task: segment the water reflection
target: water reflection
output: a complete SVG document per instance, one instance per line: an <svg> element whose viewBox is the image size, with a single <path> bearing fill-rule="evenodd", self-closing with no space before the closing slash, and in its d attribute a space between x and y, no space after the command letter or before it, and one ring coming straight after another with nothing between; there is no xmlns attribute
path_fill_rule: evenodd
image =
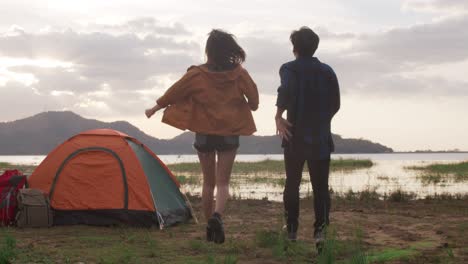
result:
<svg viewBox="0 0 468 264"><path fill-rule="evenodd" d="M352 171L335 171L331 173L329 182L332 189L338 193L345 193L350 190L357 192L368 190L374 190L380 194L390 193L397 190L416 193L419 199L429 195L442 194L468 194L468 182L455 182L451 179L445 179L441 182L433 184L422 181L418 175L422 172L404 168L410 166L422 166L437 162L456 162L468 159L468 153L390 153L388 154L344 154L332 155L333 159L342 158L371 159L375 164L372 168ZM260 199L267 198L271 200L281 201L285 176L281 173L273 174L265 174L242 175L232 175L231 195L237 198L247 198ZM38 165L46 156L0 156L0 162L6 162L17 164ZM185 162L198 162L198 157L194 155L160 155L161 160L167 164ZM259 161L267 159L282 160L283 155L237 155L236 161ZM300 191L302 197L312 194L311 186L308 180L308 173L304 173ZM201 194L201 188L198 184L183 186L183 190L192 194ZM199 177L201 183L201 175L197 174L193 177Z"/></svg>
<svg viewBox="0 0 468 264"><path fill-rule="evenodd" d="M367 190L373 190L382 195L391 193L398 190L415 193L419 199L431 195L442 194L446 193L451 194L468 194L468 183L458 182L448 179L443 182L435 184L428 184L422 181L419 176L421 172L413 170L405 169L409 166L433 164L435 161L393 160L376 160L374 166L368 169L362 169L351 171L333 171L330 175L329 183L334 192L343 194L351 190L354 192L359 192ZM268 174L242 175L232 175L231 195L236 198L247 199L265 199L281 201L284 186L284 174ZM301 184L300 193L301 197L311 196L312 190L308 174L306 171L303 175L303 183ZM194 185L183 186L185 191L195 194L201 194L201 187ZM191 176L202 178L199 174ZM436 161L439 162L455 162L453 161ZM257 182L255 178L261 179Z"/></svg>

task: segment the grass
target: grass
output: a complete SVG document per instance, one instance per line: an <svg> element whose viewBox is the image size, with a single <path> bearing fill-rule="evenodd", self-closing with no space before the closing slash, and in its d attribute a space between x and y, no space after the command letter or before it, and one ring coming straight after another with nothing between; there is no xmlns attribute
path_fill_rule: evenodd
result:
<svg viewBox="0 0 468 264"><path fill-rule="evenodd" d="M29 165L25 165L13 164L6 162L0 162L0 171L7 170L16 169L28 175L29 175L33 172L36 167L37 166Z"/></svg>
<svg viewBox="0 0 468 264"><path fill-rule="evenodd" d="M323 244L322 251L318 256L317 261L318 264L347 263L352 264L361 264L368 263L367 260L363 245L363 232L361 228L357 227L354 231L353 238L348 240L340 238L337 233L335 227L329 226L325 231L325 239Z"/></svg>
<svg viewBox="0 0 468 264"><path fill-rule="evenodd" d="M390 181L390 177L388 176L382 175L380 175L376 177L378 180L385 181Z"/></svg>
<svg viewBox="0 0 468 264"><path fill-rule="evenodd" d="M435 185L438 184L447 182L447 180L451 177L447 177L441 174L425 173L422 174L418 176L418 177L424 185L435 184Z"/></svg>
<svg viewBox="0 0 468 264"><path fill-rule="evenodd" d="M291 263L307 263L307 261L313 257L314 253L313 247L311 247L302 241L290 242L286 237L286 233L281 231L265 230L261 230L256 233L255 240L256 246L263 249L267 249L274 259L284 262Z"/></svg>
<svg viewBox="0 0 468 264"><path fill-rule="evenodd" d="M417 194L413 192L408 192L398 189L392 192L388 193L381 194L370 188L365 190L357 192L350 190L344 193L336 193L331 190L332 199L335 199L341 201L346 201L369 202L382 200L385 201L402 203L411 201L417 199ZM458 194L443 193L439 194L435 193L437 194L424 196L422 200L443 201L460 201L460 200L464 201L468 200L468 194Z"/></svg>
<svg viewBox="0 0 468 264"><path fill-rule="evenodd" d="M406 249L388 248L378 251L372 251L366 252L364 247L363 234L363 230L357 226L354 232L354 237L350 240L340 238L337 233L335 227L329 227L326 231L326 236L321 253L319 254L313 249L302 241L292 242L288 241L285 236L285 232L278 232L271 230L263 230L256 233L256 245L260 248L268 249L275 259L288 263L308 263L307 260L316 257L317 264L326 264L341 263L352 264L383 263L388 261L407 260L419 254L418 247L411 247Z"/></svg>
<svg viewBox="0 0 468 264"><path fill-rule="evenodd" d="M263 160L265 161L253 162L235 162L233 166L233 174L242 175L246 177L237 177L232 179L232 184L236 184L240 181L244 181L248 183L259 184L270 184L278 186L285 186L285 180L286 179L272 176L271 174L284 174L285 170L284 165L284 161L278 160ZM185 173L190 176L180 175L175 176L182 185L199 185L201 182L201 177L198 176L201 172L200 164L196 162L184 163L168 164L170 170L176 173ZM344 170L351 170L367 168L373 166L372 160L348 159L338 159L331 161L330 169L333 171ZM303 184L309 182L308 176L302 179ZM304 167L307 172L307 166L304 166ZM264 176L260 174L267 174Z"/></svg>
<svg viewBox="0 0 468 264"><path fill-rule="evenodd" d="M201 182L201 177L193 176L177 175L176 178L182 186L183 185L199 185Z"/></svg>
<svg viewBox="0 0 468 264"><path fill-rule="evenodd" d="M437 194L437 193L433 195L428 195L424 198L427 200L450 201L451 200L468 200L468 194L455 194L445 193Z"/></svg>
<svg viewBox="0 0 468 264"><path fill-rule="evenodd" d="M195 263L234 264L238 262L238 255L247 250L248 250L249 246L246 246L243 241L239 242L233 241L226 241L226 243L220 246L212 243L207 243L206 241L197 239L195 240L188 240L188 247L191 251L196 252L197 255L202 255L206 256L199 260L187 259L187 263Z"/></svg>
<svg viewBox="0 0 468 264"><path fill-rule="evenodd" d="M374 164L371 160L367 159L334 159L336 160L331 160L330 168L335 171L340 170L351 170L369 168L373 166Z"/></svg>
<svg viewBox="0 0 468 264"><path fill-rule="evenodd" d="M246 174L269 173L284 173L285 170L284 165L284 161L280 160L271 160L267 159L267 160L256 162L235 162L232 169L233 174ZM339 159L335 160L331 160L330 168L332 171L345 170L353 170L360 169L369 168L373 166L373 162L371 160L361 159ZM175 172L201 173L200 164L194 161L193 163L184 163L170 164L168 165L169 169ZM308 166L304 166L306 171Z"/></svg>
<svg viewBox="0 0 468 264"><path fill-rule="evenodd" d="M230 200L228 204L225 220L226 242L221 245L206 242L204 220L199 224L184 224L162 230L125 227L60 226L42 229L28 229L0 228L0 252L8 255L6 263L141 263L201 264L268 263L274 264L285 263L325 263L349 264L366 263L455 263L468 257L466 249L467 237L462 235L468 231L466 201L454 200L449 201L434 200L393 203L381 200L373 200L367 204L361 201L349 202L334 200L331 216L332 226L327 232L325 252L318 256L312 237L314 216L310 200L301 200L301 225L299 231L299 241L293 243L287 240L284 232L280 227L283 223L283 203L257 200ZM201 215L201 202L199 197L191 197L195 212ZM364 194L356 197L372 197L372 195ZM437 235L436 230L442 230L442 234ZM441 246L441 241L449 245ZM389 235L391 240L387 243Z"/></svg>
<svg viewBox="0 0 468 264"><path fill-rule="evenodd" d="M342 194L334 194L334 197L338 199L348 200L355 201L373 201L381 199L383 199L383 196L378 193L377 193L375 189L367 189L360 192L355 192L349 189L346 193Z"/></svg>
<svg viewBox="0 0 468 264"><path fill-rule="evenodd" d="M398 260L406 260L415 255L418 252L413 249L386 249L382 251L369 254L366 259L366 261L371 263L378 262L384 262Z"/></svg>
<svg viewBox="0 0 468 264"><path fill-rule="evenodd" d="M157 230L121 227L105 228L78 226L70 226L68 227L56 227L52 229L25 229L19 230L11 229L11 233L20 237L21 242L17 245L17 239L6 229L0 229L0 264L29 263L84 263L113 264L147 263L202 264L210 263L217 264L234 264L239 263L239 254L252 248L243 241L228 241L222 245L217 245L198 239L188 239L184 231L175 229L161 231ZM194 225L186 225L190 230L187 232L192 233L194 228L199 228ZM177 231L176 237L172 235L174 231Z"/></svg>
<svg viewBox="0 0 468 264"><path fill-rule="evenodd" d="M366 249L364 239L364 230L360 227L355 227L353 238L350 240L341 239L337 234L336 230L333 226L326 229L326 235L322 252L318 255L317 262L319 264L327 264L338 263L355 264L382 263L400 261L410 262L412 260L416 260L418 256L422 254L423 251L436 246L433 242L425 242L427 241L413 243L406 248L385 248L378 250Z"/></svg>
<svg viewBox="0 0 468 264"><path fill-rule="evenodd" d="M128 247L124 244L122 243L108 249L107 252L102 252L104 253L99 259L98 263L103 264L114 264L112 263L128 264L137 262L137 257L135 251Z"/></svg>
<svg viewBox="0 0 468 264"><path fill-rule="evenodd" d="M432 164L425 166L412 166L406 167L407 169L418 170L423 173L418 177L425 183L431 183L436 184L448 180L452 179L456 182L463 182L468 181L468 161L461 161L463 162L444 164L440 163Z"/></svg>
<svg viewBox="0 0 468 264"><path fill-rule="evenodd" d="M233 174L246 174L269 173L284 173L285 170L284 165L284 161L280 160L271 160L267 159L259 162L235 162L233 168ZM333 171L345 171L368 168L372 167L374 163L370 160L362 159L337 159L331 161L330 169ZM171 171L176 172L183 172L195 174L200 174L201 172L200 164L197 162L190 162L186 163L169 164L168 166ZM36 166L24 165L17 165L4 162L0 162L0 169L10 169L15 168L30 174ZM308 166L304 166L306 171ZM180 176L182 179L186 176Z"/></svg>
<svg viewBox="0 0 468 264"><path fill-rule="evenodd" d="M0 245L0 264L8 264L12 262L16 256L17 252L16 251L16 239L9 234L7 233L2 234L3 238Z"/></svg>
<svg viewBox="0 0 468 264"><path fill-rule="evenodd" d="M423 251L429 248L436 246L434 242L418 242L412 244L406 248L388 248L378 251L370 252L367 257L367 261L370 263L376 263L374 262L381 263L388 262L397 260L402 261L408 261L416 258L421 255Z"/></svg>
<svg viewBox="0 0 468 264"><path fill-rule="evenodd" d="M413 200L417 198L417 194L412 192L408 192L398 189L392 192L383 194L378 193L375 188L369 188L362 191L356 192L349 190L344 193L332 193L333 199L344 201L348 201L369 202L382 200L392 202L407 202ZM455 199L459 196L455 195L445 194L442 196L433 197L428 195L428 198L438 198L441 200L450 200ZM458 197L461 199L464 197Z"/></svg>
<svg viewBox="0 0 468 264"><path fill-rule="evenodd" d="M391 202L406 202L412 200L414 200L417 196L415 193L402 191L401 189L396 189L398 190L394 191L388 195L387 200Z"/></svg>

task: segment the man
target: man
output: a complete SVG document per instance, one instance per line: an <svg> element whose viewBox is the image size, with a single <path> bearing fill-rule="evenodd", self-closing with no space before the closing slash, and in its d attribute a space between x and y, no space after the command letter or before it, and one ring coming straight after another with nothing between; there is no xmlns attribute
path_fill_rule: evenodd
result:
<svg viewBox="0 0 468 264"><path fill-rule="evenodd" d="M307 161L314 197L315 225L314 236L317 247L320 251L324 238L324 229L329 223L330 197L328 185L330 158L330 154L334 149L331 131L331 120L340 108L340 98L339 87L336 75L331 67L319 61L314 55L319 43L319 37L309 27L301 27L298 31L293 31L290 37L296 59L282 65L280 69L281 84L278 89L276 121L277 132L283 140L282 145L284 149L284 157L286 172L286 183L283 197L288 236L290 240L295 241L297 237L299 210L299 191L304 163ZM287 120L282 117L283 111L287 111Z"/></svg>

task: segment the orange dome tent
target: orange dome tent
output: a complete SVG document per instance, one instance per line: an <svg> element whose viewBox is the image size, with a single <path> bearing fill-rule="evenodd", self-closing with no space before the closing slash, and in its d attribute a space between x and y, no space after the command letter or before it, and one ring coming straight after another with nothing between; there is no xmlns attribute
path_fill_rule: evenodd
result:
<svg viewBox="0 0 468 264"><path fill-rule="evenodd" d="M83 132L69 139L54 149L38 167L29 178L30 187L44 191L49 197L51 206L54 211L54 224L60 225L79 224L101 225L126 224L141 226L150 226L158 223L162 227L189 220L191 216L188 203L179 189L180 185L171 172L153 152L137 140L121 132L108 129L98 129Z"/></svg>

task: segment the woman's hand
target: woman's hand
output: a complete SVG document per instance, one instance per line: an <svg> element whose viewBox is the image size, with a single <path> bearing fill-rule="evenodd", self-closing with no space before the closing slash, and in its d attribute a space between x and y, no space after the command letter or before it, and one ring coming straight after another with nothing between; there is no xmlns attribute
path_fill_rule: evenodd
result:
<svg viewBox="0 0 468 264"><path fill-rule="evenodd" d="M288 141L291 138L292 134L291 135L290 129L292 126L292 124L287 121L287 120L280 116L276 116L275 118L276 124L276 134L280 136L283 140L284 139Z"/></svg>
<svg viewBox="0 0 468 264"><path fill-rule="evenodd" d="M151 118L155 113L161 109L162 109L157 103L153 108L147 109L145 111L145 115L148 117L146 118Z"/></svg>
<svg viewBox="0 0 468 264"><path fill-rule="evenodd" d="M145 114L147 118L151 118L156 112L152 107L151 109L147 109L145 110Z"/></svg>

